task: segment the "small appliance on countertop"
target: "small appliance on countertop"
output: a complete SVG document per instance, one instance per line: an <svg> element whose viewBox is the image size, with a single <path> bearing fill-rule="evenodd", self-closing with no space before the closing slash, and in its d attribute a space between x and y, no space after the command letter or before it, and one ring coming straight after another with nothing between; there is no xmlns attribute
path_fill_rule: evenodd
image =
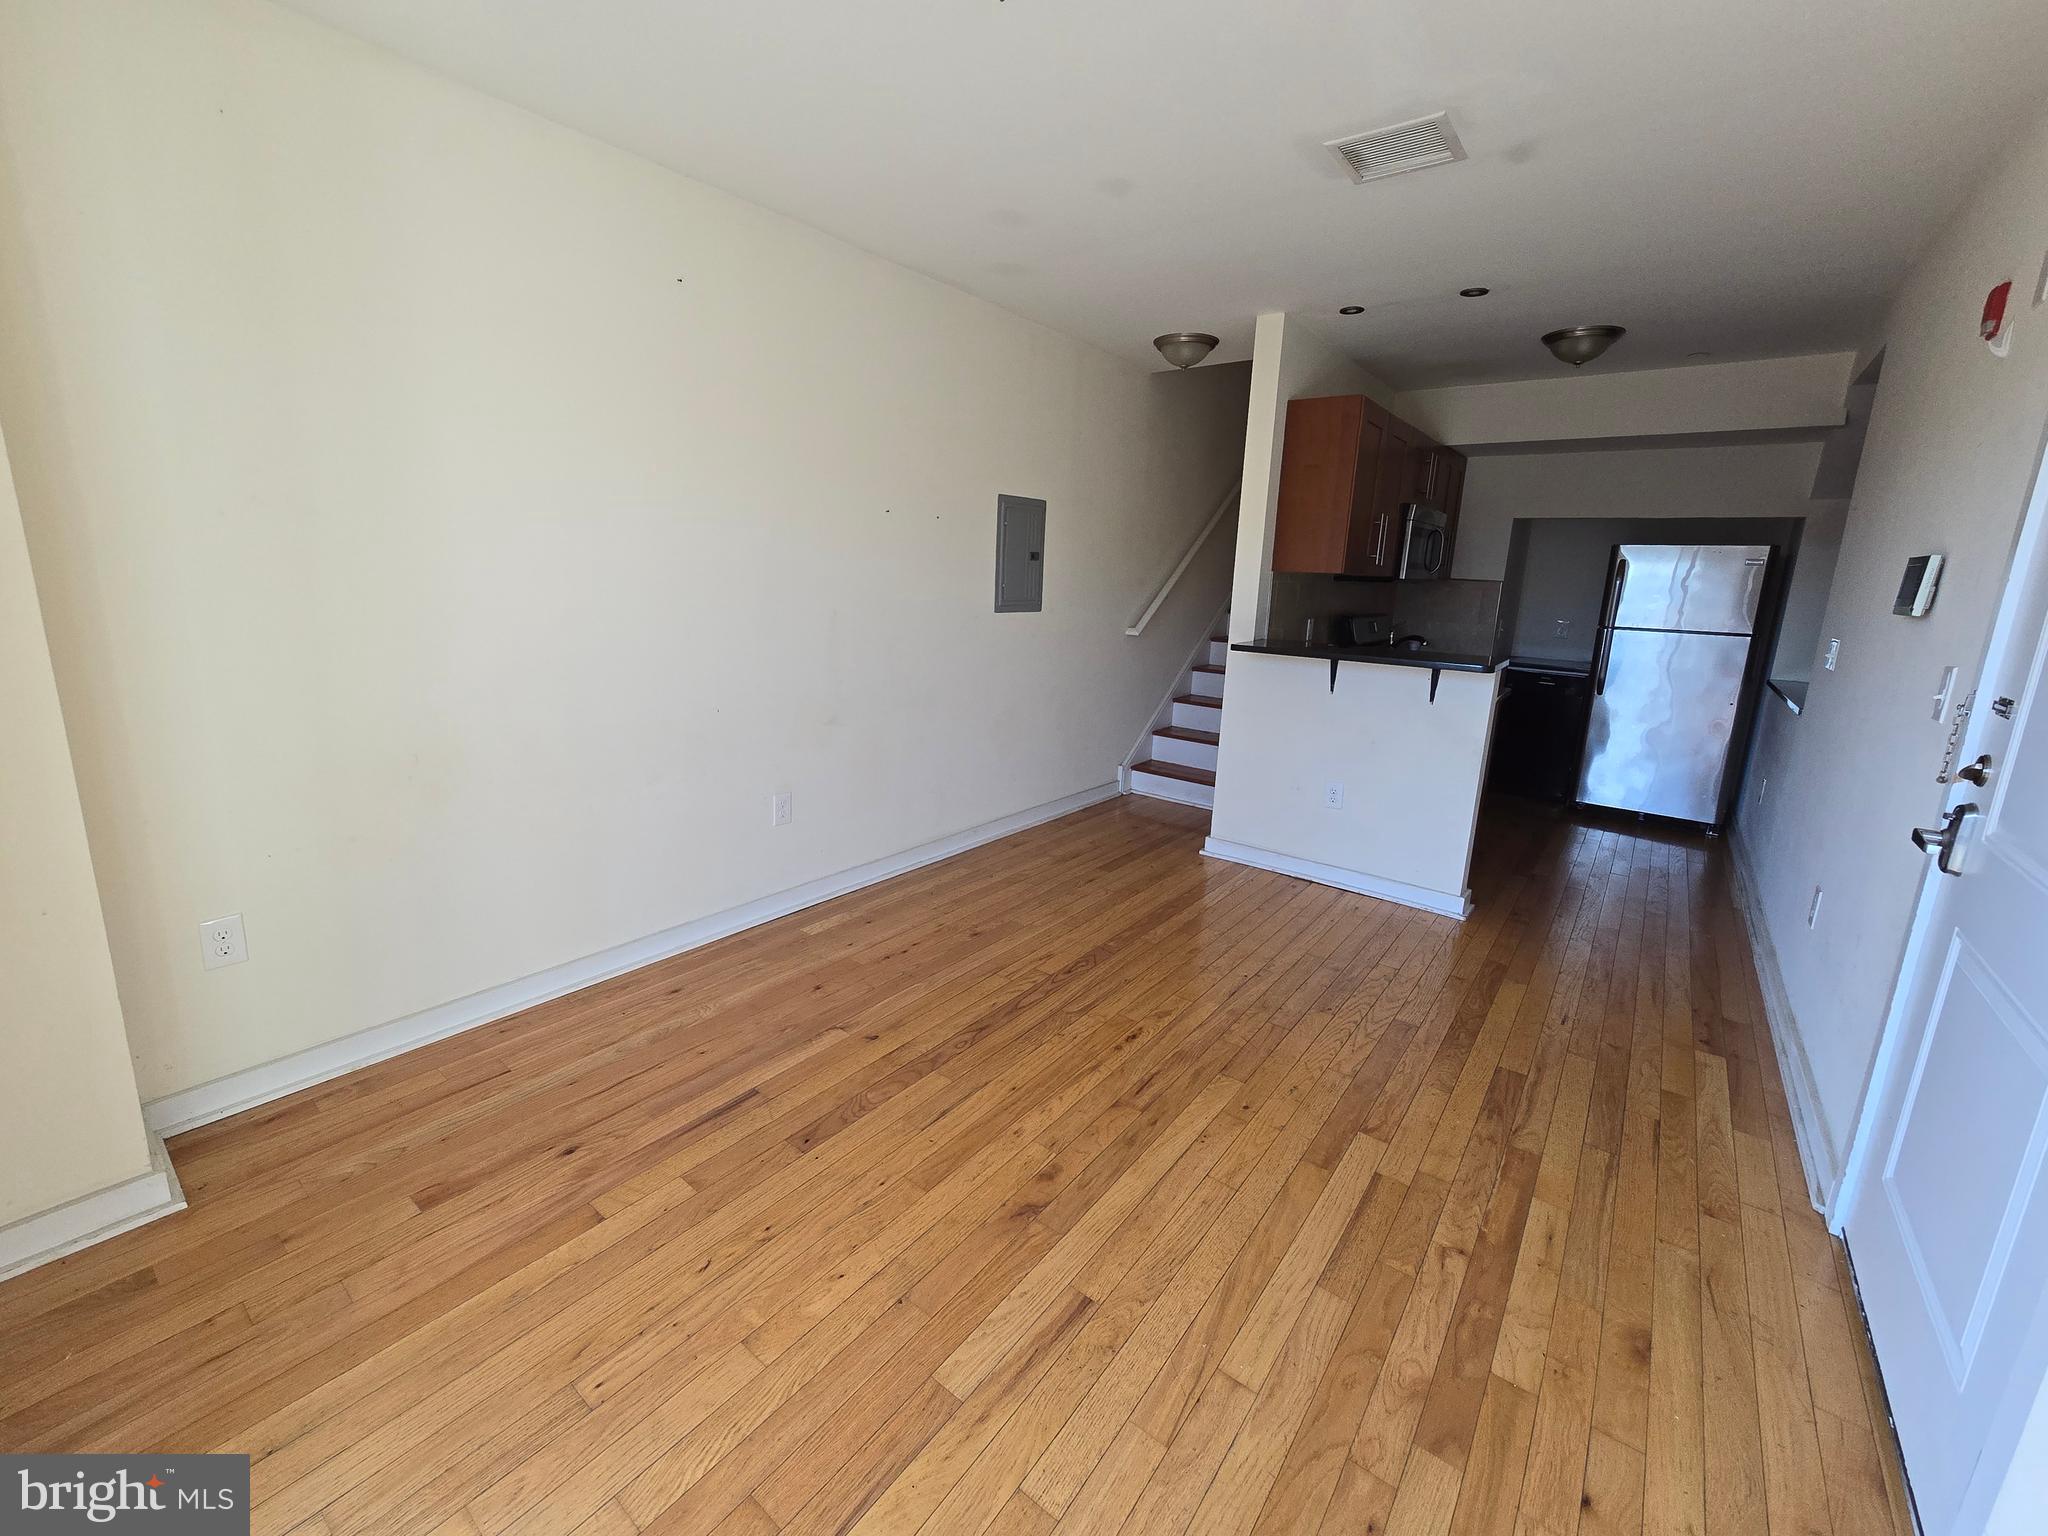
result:
<svg viewBox="0 0 2048 1536"><path fill-rule="evenodd" d="M1329 627L1329 644L1341 647L1361 647L1388 644L1393 637L1393 620L1390 614L1376 613L1333 617Z"/></svg>

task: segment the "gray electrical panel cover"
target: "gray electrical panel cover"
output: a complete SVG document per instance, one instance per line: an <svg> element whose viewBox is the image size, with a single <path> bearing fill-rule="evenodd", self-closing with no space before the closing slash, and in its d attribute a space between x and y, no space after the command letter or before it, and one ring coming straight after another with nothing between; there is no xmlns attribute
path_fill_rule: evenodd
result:
<svg viewBox="0 0 2048 1536"><path fill-rule="evenodd" d="M1044 547L1046 504L1042 499L1000 494L998 501L995 597L994 612L1041 612L1043 604Z"/></svg>

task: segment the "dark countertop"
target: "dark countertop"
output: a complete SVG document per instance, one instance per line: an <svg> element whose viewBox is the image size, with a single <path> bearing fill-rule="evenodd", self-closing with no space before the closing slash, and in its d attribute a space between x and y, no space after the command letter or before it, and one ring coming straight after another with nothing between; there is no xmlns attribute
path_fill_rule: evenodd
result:
<svg viewBox="0 0 2048 1536"><path fill-rule="evenodd" d="M1772 692L1778 695L1794 715L1803 714L1809 685L1806 681L1786 679L1770 679L1768 685Z"/></svg>
<svg viewBox="0 0 2048 1536"><path fill-rule="evenodd" d="M1428 650L1396 650L1386 646L1350 647L1279 642L1232 643L1231 651L1298 657L1334 662L1343 661L1422 668L1437 671L1488 673L1495 672L1501 663L1484 655Z"/></svg>

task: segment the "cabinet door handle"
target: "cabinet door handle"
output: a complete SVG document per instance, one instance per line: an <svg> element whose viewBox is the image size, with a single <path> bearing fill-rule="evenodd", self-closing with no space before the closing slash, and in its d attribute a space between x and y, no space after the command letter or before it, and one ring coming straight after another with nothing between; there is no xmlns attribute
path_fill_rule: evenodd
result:
<svg viewBox="0 0 2048 1536"><path fill-rule="evenodd" d="M1388 519L1385 511L1377 515L1375 551L1373 559L1375 565L1383 564L1385 557L1385 539Z"/></svg>

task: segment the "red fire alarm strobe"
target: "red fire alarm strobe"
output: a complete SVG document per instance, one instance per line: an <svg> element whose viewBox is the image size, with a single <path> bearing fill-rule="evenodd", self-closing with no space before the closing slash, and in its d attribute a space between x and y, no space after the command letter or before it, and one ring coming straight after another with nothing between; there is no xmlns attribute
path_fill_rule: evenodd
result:
<svg viewBox="0 0 2048 1536"><path fill-rule="evenodd" d="M1980 337L1988 343L1996 343L2005 329L2006 309L2012 286L2011 280L2007 280L1992 288L1986 297L1980 323Z"/></svg>

